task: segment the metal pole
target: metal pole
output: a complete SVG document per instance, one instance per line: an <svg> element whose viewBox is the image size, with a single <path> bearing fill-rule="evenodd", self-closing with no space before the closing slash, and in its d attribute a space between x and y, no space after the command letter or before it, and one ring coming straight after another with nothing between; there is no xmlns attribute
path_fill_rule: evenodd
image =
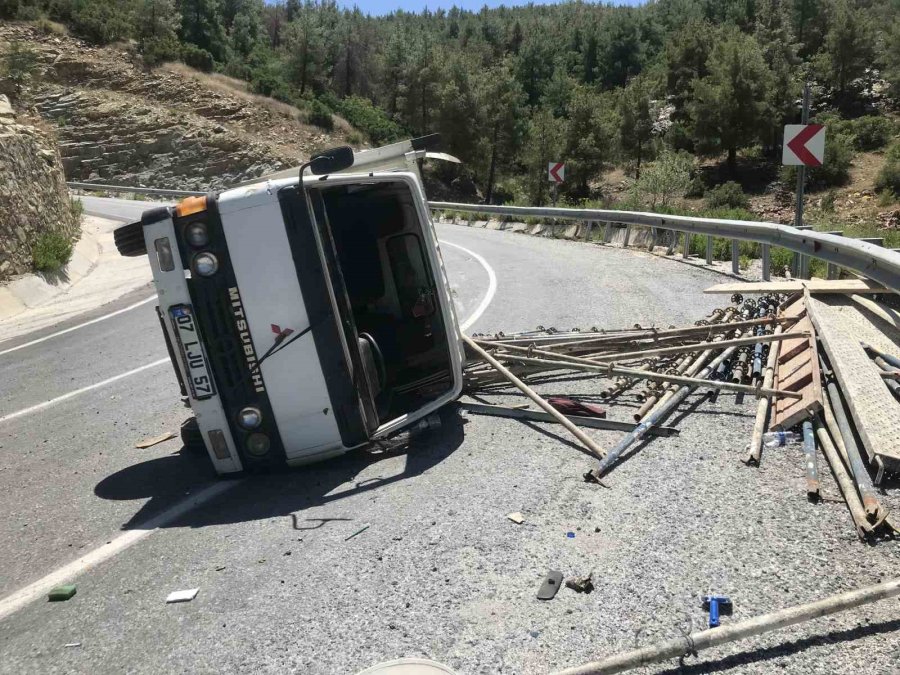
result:
<svg viewBox="0 0 900 675"><path fill-rule="evenodd" d="M713 238L711 235L707 235L706 242L706 265L712 265L713 253Z"/></svg>
<svg viewBox="0 0 900 675"><path fill-rule="evenodd" d="M629 223L626 227L625 236L624 240L623 247L627 248L629 244L631 233L631 229L632 227Z"/></svg>
<svg viewBox="0 0 900 675"><path fill-rule="evenodd" d="M604 225L603 239L603 243L607 245L610 241L611 229L611 224L608 220Z"/></svg>
<svg viewBox="0 0 900 675"><path fill-rule="evenodd" d="M832 421L837 430L832 429L836 443L840 440L849 467L856 483L867 517L872 521L876 521L880 517L881 505L870 477L861 456L841 399L839 391L831 372L825 369L825 365L820 356L820 362L825 373L827 394L824 399L826 426L832 427Z"/></svg>
<svg viewBox="0 0 900 675"><path fill-rule="evenodd" d="M640 666L683 656L688 653L722 645L861 606L900 595L900 578L832 596L815 602L783 609L737 623L696 632L687 636L676 638L654 645L611 656L602 660L559 671L554 675L610 675L627 671Z"/></svg>
<svg viewBox="0 0 900 675"><path fill-rule="evenodd" d="M688 259L690 255L690 246L692 235L688 232L683 232L682 257L684 259Z"/></svg>
<svg viewBox="0 0 900 675"><path fill-rule="evenodd" d="M770 244L762 243L761 248L762 279L765 281L770 281Z"/></svg>
<svg viewBox="0 0 900 675"><path fill-rule="evenodd" d="M600 466L584 475L586 480L599 481L600 477L617 461L623 452L635 442L642 438L649 428L656 425L670 413L693 391L694 387L687 386L682 388L664 404L659 406L653 411L638 425L634 431L629 433L614 446L601 461ZM699 373L698 381L708 377L720 363L729 357L737 348L730 348L725 350ZM673 375L667 377L673 380Z"/></svg>
<svg viewBox="0 0 900 675"><path fill-rule="evenodd" d="M811 420L805 420L802 425L803 439L803 450L805 458L805 463L807 487L807 496L808 500L815 503L819 498L819 482L815 439L813 433L813 425Z"/></svg>
<svg viewBox="0 0 900 675"><path fill-rule="evenodd" d="M769 399L764 397L759 400L756 417L750 443L750 451L746 463L752 466L759 466L762 446L762 438L770 405ZM773 387L775 368L780 350L780 343L776 342L771 345L763 379L763 387ZM775 328L775 334L780 334L783 329L781 325Z"/></svg>
<svg viewBox="0 0 900 675"><path fill-rule="evenodd" d="M862 504L855 490L853 481L845 468L837 451L825 427L816 418L815 423L816 433L821 445L823 453L841 490L856 527L857 534L861 540L865 539L866 535L872 531L873 527L868 521Z"/></svg>
<svg viewBox="0 0 900 675"><path fill-rule="evenodd" d="M802 165L797 167L797 181L794 226L800 228L803 224L804 198L804 193L806 173L806 167ZM810 87L807 81L804 85L801 123L805 125L809 123L810 93ZM803 263L797 260L798 257L796 253L794 257L798 268L796 271L799 275L802 271Z"/></svg>
<svg viewBox="0 0 900 675"><path fill-rule="evenodd" d="M739 257L740 259L739 246L739 242L736 240L732 240L731 245L731 251L732 273L736 275L740 274Z"/></svg>
<svg viewBox="0 0 900 675"><path fill-rule="evenodd" d="M464 342L480 356L511 382L515 386L546 412L552 416L561 424L595 456L602 459L605 455L605 451L596 443L563 415L554 408L546 401L520 380L476 343L466 335L461 335Z"/></svg>

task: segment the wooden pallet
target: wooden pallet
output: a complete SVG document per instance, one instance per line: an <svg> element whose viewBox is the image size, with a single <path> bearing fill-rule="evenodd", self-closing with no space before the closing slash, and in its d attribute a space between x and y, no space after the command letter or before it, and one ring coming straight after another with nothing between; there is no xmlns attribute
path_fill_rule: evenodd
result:
<svg viewBox="0 0 900 675"><path fill-rule="evenodd" d="M788 339L783 342L776 364L774 384L774 388L802 393L802 399L779 398L774 404L770 428L788 429L811 417L823 409L823 400L820 368L816 345L815 330L808 314L805 299L799 298L782 310L781 316L788 318L796 318L797 322L790 330L809 332L809 337Z"/></svg>

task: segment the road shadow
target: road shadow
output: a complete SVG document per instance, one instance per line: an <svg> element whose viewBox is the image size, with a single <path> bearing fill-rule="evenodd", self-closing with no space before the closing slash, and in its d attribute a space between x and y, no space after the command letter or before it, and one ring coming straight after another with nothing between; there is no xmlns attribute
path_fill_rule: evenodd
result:
<svg viewBox="0 0 900 675"><path fill-rule="evenodd" d="M900 630L900 619L887 621L813 636L762 649L738 653L719 660L690 664L686 663L664 671L659 675L701 675L709 673L723 672L737 668L744 668L750 664L763 663L770 660L793 655L815 647L855 640L867 637L890 633ZM777 665L773 664L769 668L775 669Z"/></svg>
<svg viewBox="0 0 900 675"><path fill-rule="evenodd" d="M442 424L439 429L414 436L405 444L389 445L381 451L357 450L318 464L283 471L248 475L239 479L233 488L163 527L201 527L279 517L292 516L297 529L307 529L300 511L416 477L450 456L463 443L465 419L458 414L455 406L447 406L440 411ZM197 490L218 479L205 454L183 448L180 452L131 466L106 477L95 486L95 495L106 500L149 500L121 528L126 530L140 527L152 516L178 503ZM405 469L397 475L352 483L353 478L371 465L399 455L406 456ZM331 495L335 489L349 483L346 489Z"/></svg>

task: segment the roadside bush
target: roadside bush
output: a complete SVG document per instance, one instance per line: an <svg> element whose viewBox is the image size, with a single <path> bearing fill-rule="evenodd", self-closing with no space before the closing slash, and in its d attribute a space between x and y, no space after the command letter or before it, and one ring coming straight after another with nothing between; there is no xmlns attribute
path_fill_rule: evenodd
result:
<svg viewBox="0 0 900 675"><path fill-rule="evenodd" d="M898 200L896 195L892 190L889 189L878 192L876 204L882 208L890 206Z"/></svg>
<svg viewBox="0 0 900 675"><path fill-rule="evenodd" d="M702 178L697 174L690 182L684 196L688 198L702 198L705 194L706 190L706 186Z"/></svg>
<svg viewBox="0 0 900 675"><path fill-rule="evenodd" d="M151 38L145 41L141 47L141 55L146 66L154 66L164 62L178 60L181 55L180 51L180 47L176 39L172 37L163 37L159 38Z"/></svg>
<svg viewBox="0 0 900 675"><path fill-rule="evenodd" d="M352 96L338 102L336 111L355 127L367 135L370 141L377 146L396 140L404 135L403 128L388 117L386 113L373 105L368 99L358 96Z"/></svg>
<svg viewBox="0 0 900 675"><path fill-rule="evenodd" d="M875 189L879 191L889 191L900 195L900 141L893 143L888 150L884 164L877 175L875 183Z"/></svg>
<svg viewBox="0 0 900 675"><path fill-rule="evenodd" d="M181 47L181 60L187 65L203 72L212 72L214 65L214 60L212 54L208 51L192 44L183 44Z"/></svg>
<svg viewBox="0 0 900 675"><path fill-rule="evenodd" d="M655 161L645 167L633 187L632 195L636 200L645 202L650 208L667 207L673 198L684 196L691 184L691 174L694 164L693 157L682 151L677 152L663 151Z"/></svg>
<svg viewBox="0 0 900 675"><path fill-rule="evenodd" d="M313 100L310 104L307 112L306 117L308 123L319 127L327 131L332 131L334 128L334 124L331 110L318 100Z"/></svg>
<svg viewBox="0 0 900 675"><path fill-rule="evenodd" d="M749 208L749 201L739 184L733 181L729 181L717 187L707 191L705 197L705 203L707 208L712 209L719 209L723 208L736 209L745 209Z"/></svg>
<svg viewBox="0 0 900 675"><path fill-rule="evenodd" d="M116 0L79 0L71 3L69 19L74 32L92 42L99 44L106 44L129 38L132 33L132 29L135 24L133 11L134 5Z"/></svg>
<svg viewBox="0 0 900 675"><path fill-rule="evenodd" d="M853 146L859 151L870 151L885 147L890 141L896 132L896 124L890 119L883 116L865 116L852 121L851 127L853 138Z"/></svg>
<svg viewBox="0 0 900 675"><path fill-rule="evenodd" d="M15 15L15 18L22 21L37 21L41 16L41 11L39 7L35 5L20 5Z"/></svg>
<svg viewBox="0 0 900 675"><path fill-rule="evenodd" d="M36 271L51 272L57 272L67 264L72 254L72 244L68 238L58 232L45 232L39 236L32 249L33 265Z"/></svg>

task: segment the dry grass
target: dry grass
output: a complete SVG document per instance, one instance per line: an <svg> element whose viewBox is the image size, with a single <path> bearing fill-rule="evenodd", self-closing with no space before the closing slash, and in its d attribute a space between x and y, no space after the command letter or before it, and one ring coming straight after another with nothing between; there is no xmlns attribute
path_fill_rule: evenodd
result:
<svg viewBox="0 0 900 675"><path fill-rule="evenodd" d="M198 82L208 89L246 101L265 108L274 114L298 121L306 121L303 112L296 107L272 98L253 93L249 89L247 82L218 73L204 73L179 62L170 62L161 65L158 69L167 71Z"/></svg>

